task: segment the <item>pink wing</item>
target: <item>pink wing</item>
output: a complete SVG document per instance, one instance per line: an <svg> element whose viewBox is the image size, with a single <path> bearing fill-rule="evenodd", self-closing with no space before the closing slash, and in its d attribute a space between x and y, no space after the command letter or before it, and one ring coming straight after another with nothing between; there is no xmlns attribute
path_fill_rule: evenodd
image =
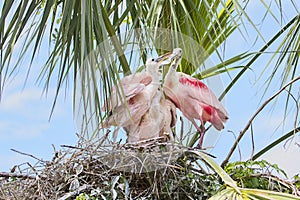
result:
<svg viewBox="0 0 300 200"><path fill-rule="evenodd" d="M119 106L123 104L125 99L126 101L143 91L145 87L151 83L152 82L152 78L148 73L142 72L141 73L133 74L120 79L119 87L118 91L114 85L112 88L110 97L104 102L104 106L102 108L103 111L108 111L117 106Z"/></svg>
<svg viewBox="0 0 300 200"><path fill-rule="evenodd" d="M150 75L146 72L138 72L140 73L133 74L126 76L120 80L120 81L122 85L126 85L138 83L143 83L141 84L147 85L151 83L152 82L152 78L151 75Z"/></svg>
<svg viewBox="0 0 300 200"><path fill-rule="evenodd" d="M179 82L181 87L184 87L183 91L186 91L188 96L192 98L202 102L210 106L214 107L217 111L222 121L226 121L228 119L228 115L227 112L221 103L217 98L215 95L204 83L197 79L183 73L178 72L180 75Z"/></svg>

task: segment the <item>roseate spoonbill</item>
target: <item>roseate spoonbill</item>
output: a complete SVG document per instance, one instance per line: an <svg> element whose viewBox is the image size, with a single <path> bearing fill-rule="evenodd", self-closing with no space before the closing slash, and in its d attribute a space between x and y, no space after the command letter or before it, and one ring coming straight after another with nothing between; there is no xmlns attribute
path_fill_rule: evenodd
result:
<svg viewBox="0 0 300 200"><path fill-rule="evenodd" d="M174 139L173 134L171 128L173 128L176 124L177 117L176 112L176 107L173 102L172 102L164 97L163 96L160 103L161 107L161 111L164 115L163 127L160 132L159 136L163 136L166 133L168 133L171 141L175 140Z"/></svg>
<svg viewBox="0 0 300 200"><path fill-rule="evenodd" d="M189 120L190 120L199 132L200 134L200 138L197 147L198 148L202 149L202 146L205 129L204 125L207 121L211 123L218 131L224 128L223 124L228 118L227 112L221 103L217 98L213 92L201 81L186 74L181 72L177 72L178 65L180 64L182 57L182 51L179 47L173 50L173 56L177 56L171 64L169 69L164 79L163 89L166 95L176 106L183 114ZM201 121L202 130L195 121L196 118Z"/></svg>
<svg viewBox="0 0 300 200"><path fill-rule="evenodd" d="M157 91L160 86L160 82L161 74L159 71L159 67L166 64L165 60L166 60L173 54L167 53L155 59L153 58L147 60L146 64L145 71L127 76L120 80L120 83L118 88L122 88L120 92L117 92L117 87L112 87L112 93L109 99L104 103L103 110L107 111L108 115L104 122L101 124L102 128L107 128L111 126L125 127L132 124L138 123L143 115L145 114L150 107L152 101Z"/></svg>
<svg viewBox="0 0 300 200"><path fill-rule="evenodd" d="M170 101L164 97L163 92L159 89L158 89L151 103L149 110L142 116L140 121L136 124L132 124L123 128L126 130L128 138L127 139L127 143L133 143L154 138L154 139L167 133L169 137L168 138L171 142L173 139L173 135L171 129L175 125L176 121L176 108L174 104Z"/></svg>

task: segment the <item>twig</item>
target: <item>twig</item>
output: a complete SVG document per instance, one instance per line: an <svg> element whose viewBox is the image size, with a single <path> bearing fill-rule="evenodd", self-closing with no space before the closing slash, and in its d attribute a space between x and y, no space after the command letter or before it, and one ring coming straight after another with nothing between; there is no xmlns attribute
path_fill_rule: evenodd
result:
<svg viewBox="0 0 300 200"><path fill-rule="evenodd" d="M297 99L288 91L287 91L290 96L291 96L294 101L296 105L296 113L294 123L294 136L296 133L297 122L299 110ZM287 142L291 139L293 138L291 138L289 139L285 142L284 147L286 146Z"/></svg>
<svg viewBox="0 0 300 200"><path fill-rule="evenodd" d="M87 150L84 148L70 145L60 145L61 147L66 148L74 149L83 150Z"/></svg>
<svg viewBox="0 0 300 200"><path fill-rule="evenodd" d="M253 127L251 124L251 140L252 146L251 157L253 157L255 150L255 143L254 138Z"/></svg>
<svg viewBox="0 0 300 200"><path fill-rule="evenodd" d="M300 79L300 76L297 77L289 82L285 85L277 92L263 103L251 118L248 122L245 127L240 133L227 156L221 165L223 167L227 164L229 160L236 148L238 144L252 123L253 121L259 113L263 110L265 106L281 93L281 92L285 90L285 88L292 84Z"/></svg>
<svg viewBox="0 0 300 200"><path fill-rule="evenodd" d="M182 116L180 116L181 127L180 130L180 141L181 145L183 141L183 135L184 129L183 131L184 122Z"/></svg>
<svg viewBox="0 0 300 200"><path fill-rule="evenodd" d="M34 176L24 174L10 173L4 172L0 172L0 177L9 178L15 178L30 179L36 179L36 177Z"/></svg>
<svg viewBox="0 0 300 200"><path fill-rule="evenodd" d="M19 150L11 149L11 151L13 151L17 153L31 157L41 162L42 163L46 162L44 161L43 160L36 157L30 154L18 151Z"/></svg>
<svg viewBox="0 0 300 200"><path fill-rule="evenodd" d="M239 156L239 160L242 160L242 156L241 149L239 145L240 144L237 145ZM228 132L233 134L234 139L237 139L236 135L233 131L229 130L228 131Z"/></svg>

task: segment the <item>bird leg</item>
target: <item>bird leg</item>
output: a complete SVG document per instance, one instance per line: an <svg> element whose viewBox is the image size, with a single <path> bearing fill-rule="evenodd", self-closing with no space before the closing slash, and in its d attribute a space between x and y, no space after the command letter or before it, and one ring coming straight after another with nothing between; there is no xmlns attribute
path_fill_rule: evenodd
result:
<svg viewBox="0 0 300 200"><path fill-rule="evenodd" d="M191 120L191 121L196 128L200 134L199 142L198 143L196 147L195 148L199 149L203 149L202 145L203 145L204 134L205 134L204 122L201 120L201 129L194 120Z"/></svg>
<svg viewBox="0 0 300 200"><path fill-rule="evenodd" d="M201 146L203 145L203 141L205 133L205 129L203 125L203 123L200 124L202 124L201 127L202 131L201 129L199 141L197 146L195 147L198 149L205 149Z"/></svg>

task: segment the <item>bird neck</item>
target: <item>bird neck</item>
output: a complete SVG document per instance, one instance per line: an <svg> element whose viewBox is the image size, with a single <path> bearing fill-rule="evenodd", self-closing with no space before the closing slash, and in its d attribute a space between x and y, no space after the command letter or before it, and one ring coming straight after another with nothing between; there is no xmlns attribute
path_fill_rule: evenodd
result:
<svg viewBox="0 0 300 200"><path fill-rule="evenodd" d="M158 70L158 68L157 70L154 66L153 68L148 68L147 67L146 72L150 74L152 78L152 82L159 82L160 80L161 74Z"/></svg>
<svg viewBox="0 0 300 200"><path fill-rule="evenodd" d="M171 68L173 66L170 66L170 67L165 77L166 80L170 80L174 79L177 75L175 70Z"/></svg>
<svg viewBox="0 0 300 200"><path fill-rule="evenodd" d="M167 81L176 82L178 82L179 78L178 76L177 69L182 59L181 57L179 58L174 60L171 64L165 78Z"/></svg>

